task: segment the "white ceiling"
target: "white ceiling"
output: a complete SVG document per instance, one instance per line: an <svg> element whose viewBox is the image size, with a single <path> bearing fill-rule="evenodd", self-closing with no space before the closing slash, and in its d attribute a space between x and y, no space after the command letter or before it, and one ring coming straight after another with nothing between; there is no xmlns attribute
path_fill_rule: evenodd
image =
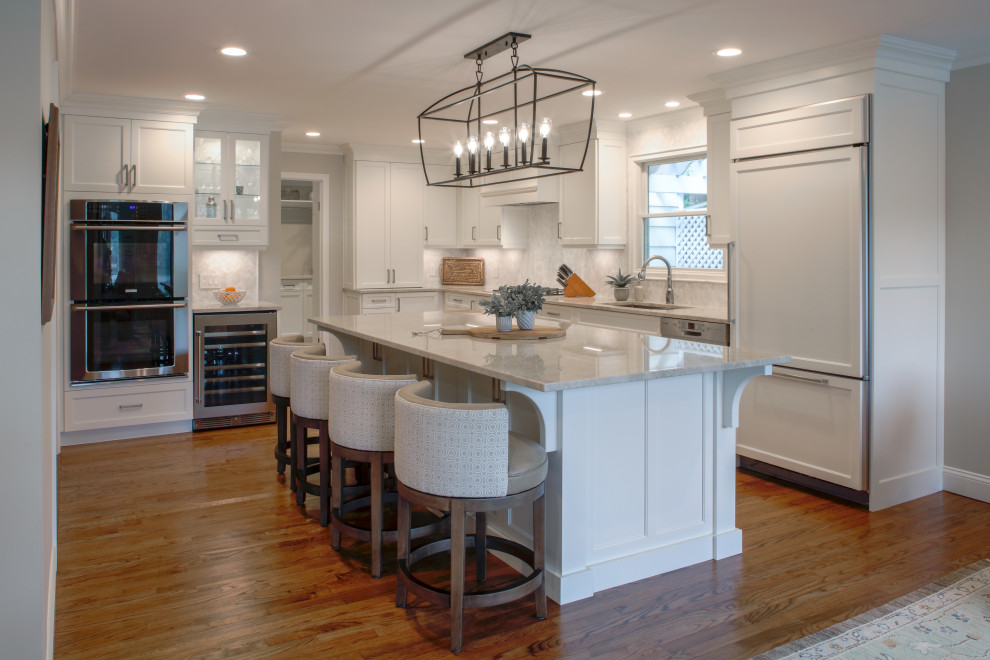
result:
<svg viewBox="0 0 990 660"><path fill-rule="evenodd" d="M990 63L990 0L223 0L77 0L72 91L180 100L188 92L204 93L209 108L281 115L288 124L282 141L329 146L349 143L407 145L416 133L416 115L442 96L474 81L474 64L462 55L510 30L533 34L519 49L521 63L567 70L594 78L602 91L595 114L609 118L627 110L637 118L665 111L664 102L675 99L688 106L687 95L715 88L709 74L790 54L886 34L958 51L959 64ZM506 52L485 63L486 76L493 77L510 68ZM216 49L233 43L249 50L245 58L219 56ZM729 45L741 48L744 55L730 59L714 57L713 50ZM321 130L320 138L305 138L306 130Z"/></svg>

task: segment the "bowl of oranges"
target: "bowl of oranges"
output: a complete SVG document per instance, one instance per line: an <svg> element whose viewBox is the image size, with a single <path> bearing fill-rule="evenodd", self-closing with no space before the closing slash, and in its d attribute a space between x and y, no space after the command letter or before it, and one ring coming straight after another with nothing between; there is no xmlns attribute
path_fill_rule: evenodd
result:
<svg viewBox="0 0 990 660"><path fill-rule="evenodd" d="M235 305L242 301L246 294L246 290L239 290L232 286L229 286L223 289L217 289L212 292L217 301L224 305Z"/></svg>

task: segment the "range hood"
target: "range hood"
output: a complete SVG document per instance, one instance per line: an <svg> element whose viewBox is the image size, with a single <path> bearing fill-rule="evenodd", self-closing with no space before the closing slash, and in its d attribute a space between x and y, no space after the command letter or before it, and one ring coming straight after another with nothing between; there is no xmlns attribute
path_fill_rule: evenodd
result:
<svg viewBox="0 0 990 660"><path fill-rule="evenodd" d="M524 206L557 203L559 199L559 177L544 177L546 178L525 180L484 187L480 194L481 206L486 207L515 206Z"/></svg>

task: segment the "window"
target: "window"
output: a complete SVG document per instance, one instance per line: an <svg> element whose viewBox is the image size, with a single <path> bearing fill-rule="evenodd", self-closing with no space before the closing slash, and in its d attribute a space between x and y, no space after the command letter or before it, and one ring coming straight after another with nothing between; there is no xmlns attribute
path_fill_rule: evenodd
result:
<svg viewBox="0 0 990 660"><path fill-rule="evenodd" d="M707 157L681 158L681 159L643 163L646 194L646 213L643 217L643 260L656 254L667 259L673 268L718 270L723 268L723 251L710 249L707 242Z"/></svg>

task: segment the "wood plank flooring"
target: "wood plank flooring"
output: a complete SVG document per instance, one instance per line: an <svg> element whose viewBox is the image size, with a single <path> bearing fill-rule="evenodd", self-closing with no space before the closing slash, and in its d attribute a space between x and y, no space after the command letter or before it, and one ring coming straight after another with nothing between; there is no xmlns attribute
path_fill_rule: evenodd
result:
<svg viewBox="0 0 990 660"><path fill-rule="evenodd" d="M374 580L368 575L369 545L345 539L341 554L329 548L329 529L319 527L315 497L301 510L275 475L273 425L63 448L59 466L59 524L55 651L57 660L83 658L448 658L448 612L414 599L407 610L394 607L394 547L387 550L385 576ZM532 599L466 613L464 658L746 658L856 615L916 589L949 572L990 555L990 505L944 492L874 514L746 474L738 475L738 525L744 532L744 555L716 562L707 562L611 590L561 608L551 602L547 621L535 621ZM510 569L493 566L495 577Z"/></svg>

